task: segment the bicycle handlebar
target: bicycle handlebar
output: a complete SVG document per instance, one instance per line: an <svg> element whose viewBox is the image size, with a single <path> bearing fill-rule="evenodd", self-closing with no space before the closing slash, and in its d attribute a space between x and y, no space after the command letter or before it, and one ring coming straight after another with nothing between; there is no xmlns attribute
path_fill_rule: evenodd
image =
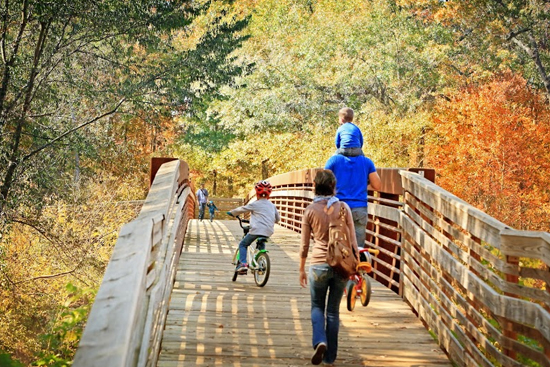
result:
<svg viewBox="0 0 550 367"><path fill-rule="evenodd" d="M361 252L368 252L376 256L379 254L380 250L376 249L366 248L364 248L359 251Z"/></svg>
<svg viewBox="0 0 550 367"><path fill-rule="evenodd" d="M243 227L243 223L249 223L251 222L247 219L243 219L238 215L236 216L235 216L239 221L240 227L243 229L245 229L245 227Z"/></svg>

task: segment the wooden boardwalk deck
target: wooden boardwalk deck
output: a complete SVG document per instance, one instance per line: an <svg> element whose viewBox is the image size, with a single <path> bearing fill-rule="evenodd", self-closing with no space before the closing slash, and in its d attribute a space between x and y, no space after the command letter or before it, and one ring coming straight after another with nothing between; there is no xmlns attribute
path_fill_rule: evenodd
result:
<svg viewBox="0 0 550 367"><path fill-rule="evenodd" d="M265 288L257 288L251 275L239 277L235 283L231 281L233 267L231 259L242 233L237 221L204 221L192 220L189 225L173 291L159 359L157 367L196 366L309 366L312 352L309 290L300 287L298 280L298 252L300 235L278 226L272 239L277 244L268 248L272 264L271 276ZM394 367L415 366L451 366L450 362L408 306L393 292L373 281L373 292L370 304L363 308L359 302L353 312L347 312L345 298L341 304L341 321L338 358L334 366L390 366Z"/></svg>

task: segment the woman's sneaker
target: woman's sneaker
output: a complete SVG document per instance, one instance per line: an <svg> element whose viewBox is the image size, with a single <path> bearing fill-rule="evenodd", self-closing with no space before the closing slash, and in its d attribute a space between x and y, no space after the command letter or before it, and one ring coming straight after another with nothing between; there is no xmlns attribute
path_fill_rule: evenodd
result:
<svg viewBox="0 0 550 367"><path fill-rule="evenodd" d="M315 348L315 351L311 359L311 363L314 365L319 365L323 360L323 358L327 348L327 345L323 342L319 342Z"/></svg>

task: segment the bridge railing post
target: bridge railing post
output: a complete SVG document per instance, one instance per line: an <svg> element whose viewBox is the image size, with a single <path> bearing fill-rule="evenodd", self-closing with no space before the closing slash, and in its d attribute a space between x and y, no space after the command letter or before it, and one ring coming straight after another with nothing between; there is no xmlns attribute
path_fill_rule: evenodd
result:
<svg viewBox="0 0 550 367"><path fill-rule="evenodd" d="M118 367L142 366L147 367L155 366L160 348L161 335L166 317L168 301L174 280L188 219L193 216L194 206L194 196L191 191L187 163L176 160L172 160L163 164L155 174L152 185L139 215L135 220L124 225L121 231L88 319L73 363L75 367L101 366Z"/></svg>

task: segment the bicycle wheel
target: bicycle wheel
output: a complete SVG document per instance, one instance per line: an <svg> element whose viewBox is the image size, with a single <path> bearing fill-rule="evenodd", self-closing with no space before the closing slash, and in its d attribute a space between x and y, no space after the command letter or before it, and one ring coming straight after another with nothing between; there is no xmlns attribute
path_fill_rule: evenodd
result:
<svg viewBox="0 0 550 367"><path fill-rule="evenodd" d="M265 252L261 252L256 256L257 269L254 270L254 278L257 286L261 287L265 286L268 280L270 273L270 260L268 254Z"/></svg>
<svg viewBox="0 0 550 367"><path fill-rule="evenodd" d="M347 300L347 308L349 311L353 311L355 306L357 293L356 288L356 284L353 280L349 280L346 286Z"/></svg>
<svg viewBox="0 0 550 367"><path fill-rule="evenodd" d="M238 262L239 256L239 249L237 249L234 254L232 264L236 266ZM236 280L238 276L238 273L235 267L234 273L232 279L232 281L236 281Z"/></svg>
<svg viewBox="0 0 550 367"><path fill-rule="evenodd" d="M372 291L371 287L371 283L369 277L366 275L362 275L363 281L362 279L361 290L360 299L361 303L363 306L367 306L369 304L371 296Z"/></svg>

